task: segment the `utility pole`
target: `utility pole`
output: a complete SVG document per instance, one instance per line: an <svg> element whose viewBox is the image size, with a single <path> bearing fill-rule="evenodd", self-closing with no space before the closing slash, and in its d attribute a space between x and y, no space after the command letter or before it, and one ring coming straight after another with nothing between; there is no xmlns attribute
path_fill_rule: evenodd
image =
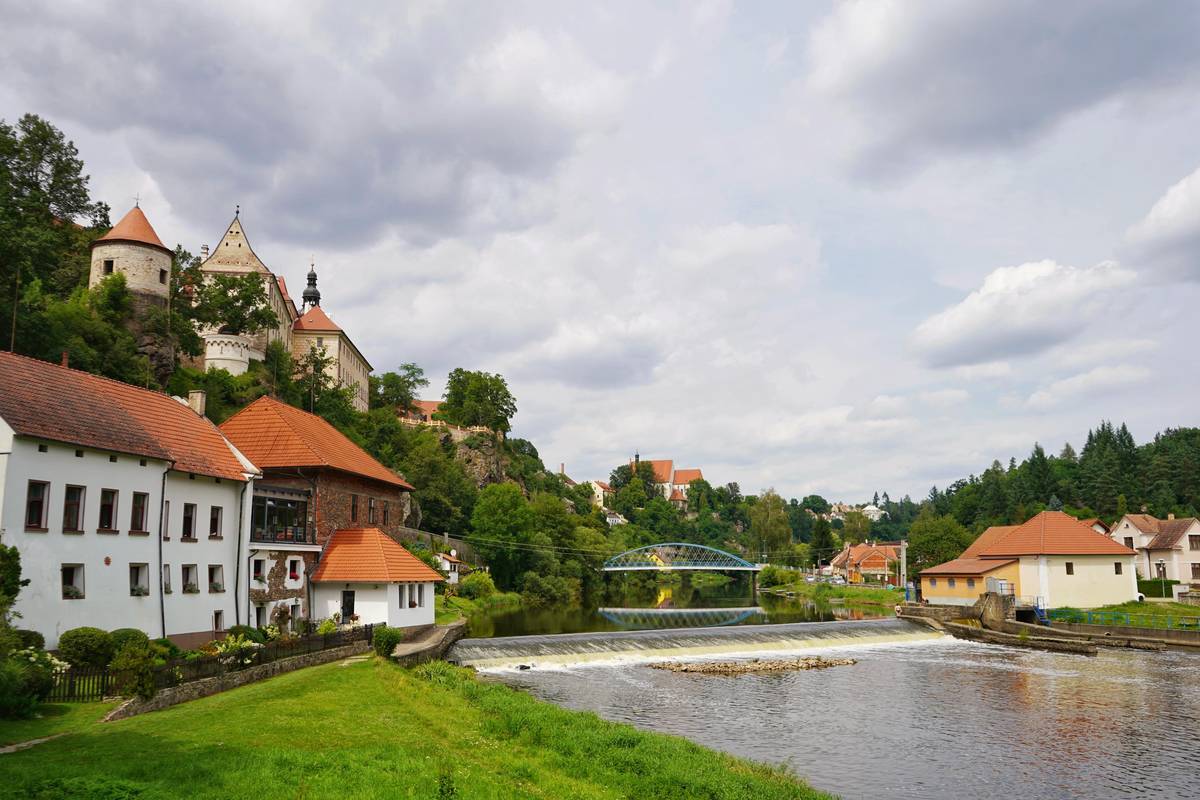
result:
<svg viewBox="0 0 1200 800"><path fill-rule="evenodd" d="M905 600L909 600L908 592L907 569L907 561L906 557L907 545L907 539L901 539L900 546L900 582L905 594Z"/></svg>

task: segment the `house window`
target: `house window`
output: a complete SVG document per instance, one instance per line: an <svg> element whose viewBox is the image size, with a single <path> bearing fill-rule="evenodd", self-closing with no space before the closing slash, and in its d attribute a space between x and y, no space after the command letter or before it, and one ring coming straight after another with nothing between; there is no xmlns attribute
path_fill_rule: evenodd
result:
<svg viewBox="0 0 1200 800"><path fill-rule="evenodd" d="M382 522L386 527L389 523L389 505L388 501L383 501L382 506Z"/></svg>
<svg viewBox="0 0 1200 800"><path fill-rule="evenodd" d="M45 530L47 525L46 513L49 490L49 484L44 482L30 481L27 490L25 525L26 529Z"/></svg>
<svg viewBox="0 0 1200 800"><path fill-rule="evenodd" d="M84 595L84 567L80 564L63 564L61 568L62 594L63 599L82 599Z"/></svg>
<svg viewBox="0 0 1200 800"><path fill-rule="evenodd" d="M167 270L163 269L159 269L159 283L164 285L167 284L167 279L168 275Z"/></svg>
<svg viewBox="0 0 1200 800"><path fill-rule="evenodd" d="M162 540L169 540L170 506L170 501L164 501L163 505L162 520Z"/></svg>
<svg viewBox="0 0 1200 800"><path fill-rule="evenodd" d="M294 580L298 580L300 576L300 559L289 559L289 579Z"/></svg>
<svg viewBox="0 0 1200 800"><path fill-rule="evenodd" d="M975 586L975 579L973 578L968 578L967 581L967 588L972 590Z"/></svg>
<svg viewBox="0 0 1200 800"><path fill-rule="evenodd" d="M1200 580L1200 563L1191 563L1191 575L1193 580Z"/></svg>
<svg viewBox="0 0 1200 800"><path fill-rule="evenodd" d="M1165 563L1156 563L1156 579L1165 580L1166 578L1166 567Z"/></svg>
<svg viewBox="0 0 1200 800"><path fill-rule="evenodd" d="M262 604L255 607L255 617L256 627L261 628L266 628L266 608Z"/></svg>
<svg viewBox="0 0 1200 800"><path fill-rule="evenodd" d="M1114 575L1123 575L1123 566L1121 562L1114 562Z"/></svg>
<svg viewBox="0 0 1200 800"><path fill-rule="evenodd" d="M1189 551L1200 551L1200 535L1188 535Z"/></svg>
<svg viewBox="0 0 1200 800"><path fill-rule="evenodd" d="M111 275L114 270L114 261L111 259L105 259L103 262L103 275Z"/></svg>
<svg viewBox="0 0 1200 800"><path fill-rule="evenodd" d="M223 578L223 566L219 565L209 565L208 570L209 593L219 593L225 590Z"/></svg>
<svg viewBox="0 0 1200 800"><path fill-rule="evenodd" d="M316 337L316 346L319 347L323 347L323 337Z"/></svg>
<svg viewBox="0 0 1200 800"><path fill-rule="evenodd" d="M948 581L948 588L955 588L956 586L956 579L954 578L949 578Z"/></svg>
<svg viewBox="0 0 1200 800"><path fill-rule="evenodd" d="M163 591L167 594L171 594L171 579L170 564L164 564L162 568L163 573L162 578Z"/></svg>
<svg viewBox="0 0 1200 800"><path fill-rule="evenodd" d="M129 587L131 596L147 596L149 593L148 578L148 564L135 564L131 563L129 566Z"/></svg>
<svg viewBox="0 0 1200 800"><path fill-rule="evenodd" d="M183 522L182 539L187 540L195 540L195 527L196 505L185 503L183 511Z"/></svg>
<svg viewBox="0 0 1200 800"><path fill-rule="evenodd" d="M935 578L929 578L929 583L931 587L936 587L937 585L937 579Z"/></svg>
<svg viewBox="0 0 1200 800"><path fill-rule="evenodd" d="M425 604L424 599L424 584L419 584L415 587L416 591L417 602L416 600L417 607L423 608Z"/></svg>
<svg viewBox="0 0 1200 800"><path fill-rule="evenodd" d="M198 593L199 589L198 582L197 565L193 564L185 564L182 568L182 579L183 587L182 591L185 593Z"/></svg>
<svg viewBox="0 0 1200 800"><path fill-rule="evenodd" d="M1074 575L1074 566L1073 562L1065 562L1066 575Z"/></svg>
<svg viewBox="0 0 1200 800"><path fill-rule="evenodd" d="M210 509L209 538L221 538L222 534L222 515L223 509L219 506L212 506Z"/></svg>
<svg viewBox="0 0 1200 800"><path fill-rule="evenodd" d="M351 521L357 521L358 517L358 495L351 495L351 504L350 515Z"/></svg>
<svg viewBox="0 0 1200 800"><path fill-rule="evenodd" d="M1125 536L1124 539L1124 543L1127 548L1131 549L1135 549L1134 544L1134 538L1131 536Z"/></svg>
<svg viewBox="0 0 1200 800"><path fill-rule="evenodd" d="M375 524L376 507L375 498L369 496L368 501L368 524Z"/></svg>
<svg viewBox="0 0 1200 800"><path fill-rule="evenodd" d="M102 530L110 531L115 529L117 509L118 494L117 490L109 489L102 489L101 493L99 523L98 528Z"/></svg>
<svg viewBox="0 0 1200 800"><path fill-rule="evenodd" d="M264 580L264 559L254 559L252 563L252 576L254 580L260 581Z"/></svg>
<svg viewBox="0 0 1200 800"><path fill-rule="evenodd" d="M223 611L219 610L215 610L213 613L213 631L216 633L224 632Z"/></svg>
<svg viewBox="0 0 1200 800"><path fill-rule="evenodd" d="M85 491L83 487L68 485L65 490L63 520L62 528L64 532L80 532L81 530Z"/></svg>
<svg viewBox="0 0 1200 800"><path fill-rule="evenodd" d="M131 532L146 532L146 520L148 501L148 494L135 492L133 494L131 506L130 529Z"/></svg>
<svg viewBox="0 0 1200 800"><path fill-rule="evenodd" d="M406 601L407 589L408 588L407 584L400 584L398 588L399 590L399 608L405 608L407 605Z"/></svg>

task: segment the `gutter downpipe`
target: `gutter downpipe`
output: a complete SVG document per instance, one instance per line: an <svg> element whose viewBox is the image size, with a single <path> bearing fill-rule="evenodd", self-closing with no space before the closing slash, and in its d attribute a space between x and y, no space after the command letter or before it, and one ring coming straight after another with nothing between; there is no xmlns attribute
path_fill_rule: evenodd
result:
<svg viewBox="0 0 1200 800"><path fill-rule="evenodd" d="M167 638L165 615L165 588L163 584L163 533L165 509L165 486L168 473L174 468L175 462L170 461L162 476L160 491L160 509L159 524L157 533L158 567L158 575L160 586L160 612L161 634L163 638Z"/></svg>
<svg viewBox="0 0 1200 800"><path fill-rule="evenodd" d="M245 504L245 494L253 479L247 478L241 491L239 503L239 514L237 548L237 553L241 552L244 522ZM235 624L240 625L240 604L239 595L241 583L240 578L242 559L238 558L235 561ZM249 610L247 605L248 617L249 621Z"/></svg>

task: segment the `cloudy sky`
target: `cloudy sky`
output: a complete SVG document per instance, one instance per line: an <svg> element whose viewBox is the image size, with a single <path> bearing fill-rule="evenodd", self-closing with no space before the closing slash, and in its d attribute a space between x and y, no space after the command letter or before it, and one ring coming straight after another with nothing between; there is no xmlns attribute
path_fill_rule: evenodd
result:
<svg viewBox="0 0 1200 800"><path fill-rule="evenodd" d="M131 10L128 4L0 1L0 118L44 114L79 145L97 195L122 215L136 196L167 244L215 244L239 203L248 237L263 260L296 287L315 256L325 305L380 371L416 360L439 384L454 366L503 372L519 399L515 430L577 479L600 477L634 452L702 468L710 481L860 501L876 490L915 495L1042 443L1057 450L1103 418L1127 421L1139 442L1165 427L1198 424L1196 347L1200 276L1200 3L1151 0L1068 2L657 3L334 3L305 16L286 3L186 3Z"/></svg>

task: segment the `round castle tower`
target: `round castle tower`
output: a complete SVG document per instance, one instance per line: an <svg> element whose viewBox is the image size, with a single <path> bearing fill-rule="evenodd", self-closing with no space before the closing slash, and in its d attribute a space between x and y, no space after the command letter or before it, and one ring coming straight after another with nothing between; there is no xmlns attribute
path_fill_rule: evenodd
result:
<svg viewBox="0 0 1200 800"><path fill-rule="evenodd" d="M119 273L124 275L129 289L138 300L166 306L170 287L172 251L164 246L140 208L136 205L106 234L92 242L89 287L93 287L109 275Z"/></svg>

